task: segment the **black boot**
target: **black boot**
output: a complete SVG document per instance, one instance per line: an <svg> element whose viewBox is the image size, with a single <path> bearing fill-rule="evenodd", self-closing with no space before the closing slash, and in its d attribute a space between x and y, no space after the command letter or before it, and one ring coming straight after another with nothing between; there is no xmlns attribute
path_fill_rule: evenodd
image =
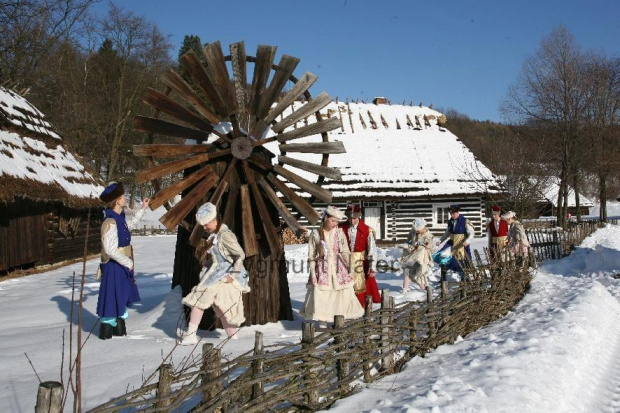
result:
<svg viewBox="0 0 620 413"><path fill-rule="evenodd" d="M116 336L126 336L127 334L126 329L125 320L121 318L117 318L117 324L113 329L113 335Z"/></svg>
<svg viewBox="0 0 620 413"><path fill-rule="evenodd" d="M113 328L110 324L106 323L100 323L99 338L103 340L110 339L112 338L113 332Z"/></svg>
<svg viewBox="0 0 620 413"><path fill-rule="evenodd" d="M447 281L447 270L448 270L447 266L443 265L440 265L441 275L441 281Z"/></svg>

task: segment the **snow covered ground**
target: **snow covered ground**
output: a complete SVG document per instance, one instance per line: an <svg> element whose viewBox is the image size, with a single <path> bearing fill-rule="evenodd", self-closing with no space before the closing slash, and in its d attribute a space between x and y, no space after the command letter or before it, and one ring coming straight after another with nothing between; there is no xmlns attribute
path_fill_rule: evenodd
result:
<svg viewBox="0 0 620 413"><path fill-rule="evenodd" d="M534 279L531 291L509 315L454 344L442 346L424 358L415 358L399 373L371 385L358 394L337 403L331 411L341 412L494 411L542 411L555 412L578 411L620 412L620 281L612 277L620 272L620 227L614 226L598 231L568 258L543 264ZM171 236L134 237L137 275L142 301L131 310L128 322L128 337L102 341L93 335L85 344L82 357L83 408L88 409L139 386L157 367L174 346L175 329L181 313L180 291L170 289L176 236ZM0 369L0 412L33 411L39 381L25 355L30 359L41 381L60 379L64 329L67 336L70 320L73 273L81 275L82 263L52 271L0 282ZM226 342L221 351L230 358L253 347L255 330L263 331L266 344L299 342L301 322L298 313L304 297L307 268L300 268L307 252L304 245L287 247L287 259L298 264L289 271L290 292L296 320L244 328L239 333L240 339ZM99 284L95 279L96 259L86 263L86 283L84 293L84 337L97 321L95 311ZM403 276L397 271L377 275L380 288L390 288L395 295L400 291ZM225 334L219 330L201 333L204 340L220 345ZM180 347L173 352L172 361L177 367L190 353L192 348ZM399 301L425 298L421 290L398 296ZM382 249L382 257L388 261L399 256L399 249ZM487 240L477 238L473 247L482 247ZM70 347L66 338L65 354ZM431 278L437 280L437 268Z"/></svg>

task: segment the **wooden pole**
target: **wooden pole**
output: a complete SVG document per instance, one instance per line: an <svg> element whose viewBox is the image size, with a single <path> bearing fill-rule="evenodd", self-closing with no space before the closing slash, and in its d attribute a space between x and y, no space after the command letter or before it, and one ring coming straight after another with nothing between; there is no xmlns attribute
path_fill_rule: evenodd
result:
<svg viewBox="0 0 620 413"><path fill-rule="evenodd" d="M170 403L170 399L164 399L165 397L170 395L173 378L173 368L171 364L162 364L159 369L159 379L157 392L157 396L158 400L156 403L156 408L163 408L167 407Z"/></svg>
<svg viewBox="0 0 620 413"><path fill-rule="evenodd" d="M37 395L37 399L35 407L35 413L62 413L62 399L63 389L61 383L54 381L47 381L39 384Z"/></svg>
<svg viewBox="0 0 620 413"><path fill-rule="evenodd" d="M255 356L264 354L263 337L263 333L258 331L255 334L255 339L254 354ZM263 365L264 361L261 359L257 359L252 362L252 370L253 378L255 378L263 373ZM258 382L253 385L252 390L252 399L256 398L263 394L264 386L263 382Z"/></svg>
<svg viewBox="0 0 620 413"><path fill-rule="evenodd" d="M309 347L314 343L315 328L314 324L311 322L302 322L302 347ZM316 389L307 391L304 395L305 401L310 408L318 403L318 392ZM310 365L306 370L305 380L310 383L313 383L317 376L317 372L313 371ZM310 357L303 360L311 362L314 360Z"/></svg>
<svg viewBox="0 0 620 413"><path fill-rule="evenodd" d="M348 357L346 356L343 358L337 358L337 369L338 381L342 380L349 375L350 366L348 361ZM336 332L335 343L338 347L337 354L340 353L347 352L340 345L345 342L344 334L341 332ZM344 315L334 315L334 329L339 330L344 329L345 319ZM349 388L348 384L341 384L339 387L340 395L345 396L349 392Z"/></svg>
<svg viewBox="0 0 620 413"><path fill-rule="evenodd" d="M202 385L203 389L202 394L202 401L207 402L216 396L222 389L222 382L215 382L214 379L220 375L221 371L219 367L221 363L221 350L218 348L214 348L213 343L204 343L202 349L202 356L203 364L202 369L204 372L202 378Z"/></svg>
<svg viewBox="0 0 620 413"><path fill-rule="evenodd" d="M372 296L366 296L366 301L365 312L364 316L366 325L370 326L372 322ZM370 328L363 332L363 341L364 347L370 355L371 344L370 335ZM363 363L363 371L364 381L368 384L371 380L371 363L365 362L367 363Z"/></svg>
<svg viewBox="0 0 620 413"><path fill-rule="evenodd" d="M392 318L392 312L386 311L381 316L380 322L382 326L381 330L382 334L381 335L382 363L382 370L390 372L394 369L394 361L390 346L390 330L389 325ZM381 306L382 310L388 310L392 309L393 299L392 301L389 293L389 289L382 289L382 299Z"/></svg>
<svg viewBox="0 0 620 413"><path fill-rule="evenodd" d="M433 300L432 293L432 287L429 285L426 286L427 297L428 313L432 313L432 304ZM429 318L428 325L428 332L429 338L432 338L435 334L435 322L431 320L433 318Z"/></svg>

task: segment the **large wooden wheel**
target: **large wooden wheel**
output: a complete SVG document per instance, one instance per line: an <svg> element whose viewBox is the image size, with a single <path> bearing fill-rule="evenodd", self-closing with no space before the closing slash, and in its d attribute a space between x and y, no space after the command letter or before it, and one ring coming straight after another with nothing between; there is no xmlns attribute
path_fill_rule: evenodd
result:
<svg viewBox="0 0 620 413"><path fill-rule="evenodd" d="M300 60L284 54L277 66L273 64L276 46L258 46L256 56L246 56L244 42L230 44L230 55L224 56L219 41L203 47L203 57L191 51L180 58L181 73L171 69L165 73L162 80L166 87L164 93L149 88L143 101L155 109L154 117L135 116L134 130L162 137L170 142L134 146L134 155L147 157L149 167L137 173L140 183L152 182L157 191L150 203L151 210L164 205L169 210L160 220L169 230L181 225L190 230L193 219L185 219L202 202L208 200L217 205L225 222L240 234L246 255L250 257L258 253L258 240L266 240L270 251L278 255L282 252L281 238L278 233L279 222L274 220L274 210L289 228L297 232L304 230L298 221L299 213L314 225L320 218L308 200L316 199L329 203L333 195L319 185L325 177L340 179L340 171L327 166L329 154L346 152L341 142L329 142L327 132L342 126L338 118L323 119L319 111L332 101L326 92L312 98L308 90L318 78L308 71L298 79L292 75ZM286 154L313 153L322 155L320 164L304 161ZM316 175L317 179L313 182L298 175L290 166ZM300 98L308 102L285 117L284 112ZM277 141L281 154L277 157L263 145ZM279 191L293 206L297 213L292 215L277 195ZM288 143L293 140L317 135L317 142ZM171 207L168 201L181 193L185 194L181 201ZM252 82L248 85L248 63L254 63ZM313 116L315 121L293 128L300 121ZM283 95L282 90L290 80L294 85ZM196 228L192 236L201 235L201 228ZM166 177L169 184L162 188L162 179ZM228 61L234 76L229 77Z"/></svg>

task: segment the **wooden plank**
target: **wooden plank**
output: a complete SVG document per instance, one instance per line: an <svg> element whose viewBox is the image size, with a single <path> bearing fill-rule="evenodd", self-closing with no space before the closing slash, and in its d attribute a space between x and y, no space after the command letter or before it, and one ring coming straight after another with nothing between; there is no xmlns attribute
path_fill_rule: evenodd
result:
<svg viewBox="0 0 620 413"><path fill-rule="evenodd" d="M304 170L308 172L327 177L334 180L341 180L342 177L339 169L315 164L310 162L303 161L285 156L279 154L278 158L278 162L283 163Z"/></svg>
<svg viewBox="0 0 620 413"><path fill-rule="evenodd" d="M256 235L254 227L254 222L251 205L249 185L241 185L240 189L241 203L242 229L243 238L246 257L255 256L258 252L258 246L256 240Z"/></svg>
<svg viewBox="0 0 620 413"><path fill-rule="evenodd" d="M249 103L249 112L255 116L258 112L262 94L265 93L266 85L271 69L277 48L276 46L259 45L257 49L251 92Z"/></svg>
<svg viewBox="0 0 620 413"><path fill-rule="evenodd" d="M206 106L203 101L192 88L174 69L168 69L168 71L164 73L161 79L164 84L174 90L179 96L193 107L196 111L202 115L213 124L217 124L220 122L220 118L211 111L211 109Z"/></svg>
<svg viewBox="0 0 620 413"><path fill-rule="evenodd" d="M210 72L212 74L215 85L219 95L226 109L228 115L236 112L237 110L236 96L232 85L230 79L222 49L219 41L211 42L203 48L203 53Z"/></svg>
<svg viewBox="0 0 620 413"><path fill-rule="evenodd" d="M235 226L234 222L236 217L235 210L236 212L236 207L239 191L233 183L230 178L227 182L228 191L228 195L225 207L221 209L223 209L223 214L222 218L223 222L227 224L230 228L234 228Z"/></svg>
<svg viewBox="0 0 620 413"><path fill-rule="evenodd" d="M169 144L150 144L146 145L133 145L133 155L136 156L170 157L189 154L202 153L206 152L212 148L212 145L203 144L193 145Z"/></svg>
<svg viewBox="0 0 620 413"><path fill-rule="evenodd" d="M259 185L266 196L271 202L278 212L280 216L288 226L290 228L295 232L303 232L304 229L299 223L291 214L290 212L268 183L261 177L257 180L257 184Z"/></svg>
<svg viewBox="0 0 620 413"><path fill-rule="evenodd" d="M317 211L303 198L298 195L282 181L277 178L273 173L268 173L267 178L291 203L308 221L309 223L313 225L320 221L320 217Z"/></svg>
<svg viewBox="0 0 620 413"><path fill-rule="evenodd" d="M137 173L138 180L141 183L165 176L170 174L175 173L209 160L209 154L200 154L195 156L159 165L143 170Z"/></svg>
<svg viewBox="0 0 620 413"><path fill-rule="evenodd" d="M213 131L213 127L211 123L186 108L168 96L156 90L149 88L143 98L144 103L145 103L160 111L172 116L179 120L197 128L209 132Z"/></svg>
<svg viewBox="0 0 620 413"><path fill-rule="evenodd" d="M270 110L269 114L265 117L264 121L268 124L272 123L274 120L300 96L308 90L317 80L317 76L309 72L305 72L293 87L289 90L278 104L274 108Z"/></svg>
<svg viewBox="0 0 620 413"><path fill-rule="evenodd" d="M154 210L163 205L167 201L204 178L212 174L216 175L210 165L207 165L185 177L185 178L157 192L150 200L149 207Z"/></svg>
<svg viewBox="0 0 620 413"><path fill-rule="evenodd" d="M249 127L247 123L247 71L245 47L243 42L237 42L239 43L234 43L229 46L233 73L235 95L237 106L238 119L242 126L248 131Z"/></svg>
<svg viewBox="0 0 620 413"><path fill-rule="evenodd" d="M263 119L268 113L273 103L277 100L278 96L295 69L299 63L299 59L288 55L283 55L280 61L269 86L264 94L262 94L260 102L256 116Z"/></svg>
<svg viewBox="0 0 620 413"><path fill-rule="evenodd" d="M199 58L192 50L182 56L179 61L181 65L187 72L204 94L207 100L211 103L214 108L216 113L221 119L225 118L230 114L227 109L217 91L216 88Z"/></svg>
<svg viewBox="0 0 620 413"><path fill-rule="evenodd" d="M182 219L184 219L187 215L203 198L210 189L217 181L217 175L213 174L203 180L197 185L180 201L176 204L165 214L160 218L160 222L170 230L174 230Z"/></svg>
<svg viewBox="0 0 620 413"><path fill-rule="evenodd" d="M346 153L343 142L339 141L334 142L305 143L289 144L282 144L279 148L281 152L311 153L318 154L339 154Z"/></svg>
<svg viewBox="0 0 620 413"><path fill-rule="evenodd" d="M286 128L292 125L296 122L320 110L329 104L332 100L326 92L321 92L316 98L300 107L298 110L290 114L271 128L276 133L282 132Z"/></svg>
<svg viewBox="0 0 620 413"><path fill-rule="evenodd" d="M339 119L334 117L328 119L312 123L296 129L276 135L276 139L280 142L284 142L300 138L328 132L341 127L341 123Z"/></svg>
<svg viewBox="0 0 620 413"><path fill-rule="evenodd" d="M205 141L208 139L209 133L201 130L195 129L169 122L160 119L147 117L139 115L134 117L133 130L137 132L151 133L160 135Z"/></svg>
<svg viewBox="0 0 620 413"><path fill-rule="evenodd" d="M278 165L273 165L273 171L312 195L321 201L328 203L328 204L332 202L332 196L331 192L321 187Z"/></svg>
<svg viewBox="0 0 620 413"><path fill-rule="evenodd" d="M220 185L216 189L212 195L209 201L210 202L217 206L221 200L221 198L228 186L228 180L230 175L234 169L238 158L232 158L231 162L230 162L220 180Z"/></svg>

